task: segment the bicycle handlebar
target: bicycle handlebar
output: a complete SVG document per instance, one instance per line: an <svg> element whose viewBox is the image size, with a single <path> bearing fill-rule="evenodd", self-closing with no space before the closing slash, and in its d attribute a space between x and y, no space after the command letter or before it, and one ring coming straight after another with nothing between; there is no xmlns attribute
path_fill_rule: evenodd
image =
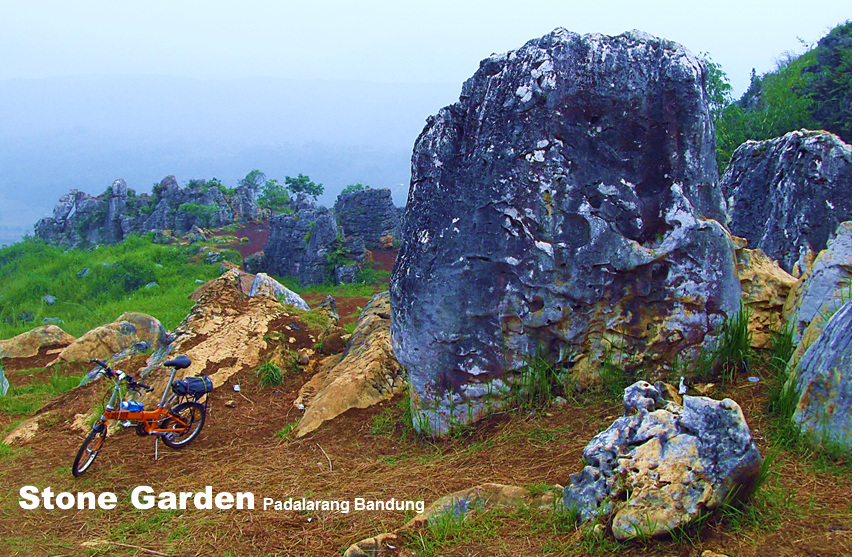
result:
<svg viewBox="0 0 855 557"><path fill-rule="evenodd" d="M134 381L133 377L129 374L125 374L122 372L117 372L110 368L107 363L93 358L94 359L90 359L90 363L95 363L103 369L105 374L109 377L113 377L122 374L119 380L125 379L131 389L143 388L148 392L152 392L154 389L148 385Z"/></svg>

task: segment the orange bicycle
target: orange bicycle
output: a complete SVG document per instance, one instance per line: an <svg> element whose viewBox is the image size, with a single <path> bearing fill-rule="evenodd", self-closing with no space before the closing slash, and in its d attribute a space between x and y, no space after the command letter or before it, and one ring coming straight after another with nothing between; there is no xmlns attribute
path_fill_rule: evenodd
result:
<svg viewBox="0 0 855 557"><path fill-rule="evenodd" d="M105 362L93 359L89 361L98 365L100 369L95 373L104 375L114 383L113 391L104 411L79 449L72 466L72 474L77 478L91 466L104 444L107 436L107 420L119 420L127 422L136 422L136 433L141 436L158 435L168 447L179 449L187 445L200 434L205 421L207 404L198 400L214 390L210 380L205 376L173 381L177 370L187 368L191 363L190 359L182 355L164 363L173 369L168 384L172 391L166 387L158 405L154 410L146 411L142 403L134 401L122 401L122 381L126 383L128 391L139 394L143 390L150 393L154 388L137 381L131 376L119 370L113 370Z"/></svg>

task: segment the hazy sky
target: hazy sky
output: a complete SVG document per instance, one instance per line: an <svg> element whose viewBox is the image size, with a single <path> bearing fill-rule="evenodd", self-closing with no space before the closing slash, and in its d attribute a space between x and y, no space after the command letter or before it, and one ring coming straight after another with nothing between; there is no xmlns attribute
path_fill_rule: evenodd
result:
<svg viewBox="0 0 855 557"><path fill-rule="evenodd" d="M365 0L361 1L161 0L134 1L130 0L33 0L5 3L0 18L0 79L78 75L149 74L204 78L275 77L335 79L342 78L389 82L462 82L477 69L479 61L490 54L513 49L560 26L579 33L617 34L634 28L681 43L696 54L708 52L729 74L737 96L747 88L749 71L755 66L760 74L774 68L774 59L784 51L801 49L798 38L814 43L832 26L851 18L851 0L748 1L721 0L712 2L615 0L610 1L542 0L531 2L444 0L421 2Z"/></svg>

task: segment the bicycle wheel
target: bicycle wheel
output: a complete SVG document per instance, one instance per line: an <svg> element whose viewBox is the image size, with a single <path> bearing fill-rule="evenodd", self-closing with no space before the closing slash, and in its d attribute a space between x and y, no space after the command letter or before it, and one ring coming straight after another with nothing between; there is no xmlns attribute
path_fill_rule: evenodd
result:
<svg viewBox="0 0 855 557"><path fill-rule="evenodd" d="M81 446L77 454L72 467L72 474L77 477L87 470L94 461L102 447L105 441L107 433L107 425L102 423L100 429L94 427Z"/></svg>
<svg viewBox="0 0 855 557"><path fill-rule="evenodd" d="M170 432L163 434L162 439L167 446L173 448L182 448L191 442L201 431L205 421L206 411L205 406L200 403L192 401L186 401L171 409L170 413L178 418L168 417L161 422L161 429L170 429Z"/></svg>

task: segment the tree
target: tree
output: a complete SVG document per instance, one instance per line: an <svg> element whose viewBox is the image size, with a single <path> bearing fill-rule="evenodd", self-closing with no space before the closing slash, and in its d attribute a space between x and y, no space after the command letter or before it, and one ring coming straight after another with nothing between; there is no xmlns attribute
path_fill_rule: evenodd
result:
<svg viewBox="0 0 855 557"><path fill-rule="evenodd" d="M352 184L347 186L343 189L341 193L348 193L361 191L365 191L371 189L370 186L367 186L360 183L355 183L357 184Z"/></svg>
<svg viewBox="0 0 855 557"><path fill-rule="evenodd" d="M295 179L286 175L285 180L286 186L289 191L295 194L300 193L306 193L316 199L324 192L323 184L316 184L310 180L308 176L299 173Z"/></svg>
<svg viewBox="0 0 855 557"><path fill-rule="evenodd" d="M262 172L256 169L254 169L246 175L246 177L238 181L239 186L249 188L254 192L258 192L262 185L266 183L266 175Z"/></svg>
<svg viewBox="0 0 855 557"><path fill-rule="evenodd" d="M290 212L291 209L290 204L290 196L286 188L273 179L268 181L262 186L258 201L258 205L269 209L274 213Z"/></svg>
<svg viewBox="0 0 855 557"><path fill-rule="evenodd" d="M731 95L732 87L725 73L721 68L720 64L716 63L710 58L709 53L704 53L704 58L707 68L704 85L713 119L718 119L726 107L731 104L732 100Z"/></svg>

